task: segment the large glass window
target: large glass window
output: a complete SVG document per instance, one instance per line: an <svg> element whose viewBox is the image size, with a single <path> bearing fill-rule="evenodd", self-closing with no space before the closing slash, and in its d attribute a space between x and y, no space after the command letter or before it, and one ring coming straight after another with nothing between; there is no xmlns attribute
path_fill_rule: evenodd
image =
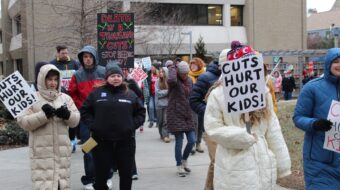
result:
<svg viewBox="0 0 340 190"><path fill-rule="evenodd" d="M2 31L0 31L0 43L2 43Z"/></svg>
<svg viewBox="0 0 340 190"><path fill-rule="evenodd" d="M231 11L230 9L231 19L231 26L243 26L243 6L241 5L231 5Z"/></svg>
<svg viewBox="0 0 340 190"><path fill-rule="evenodd" d="M17 15L19 16L16 16L14 20L15 20L16 31L16 35L21 33L22 32L21 29L21 15Z"/></svg>
<svg viewBox="0 0 340 190"><path fill-rule="evenodd" d="M150 25L154 24L163 25L221 25L223 24L222 15L223 15L222 10L222 5L215 5L193 4L180 4L158 3L147 3L147 8L140 5L143 3L133 2L131 4L131 10L137 11L139 7L144 7L145 11L144 19L137 20L137 24L142 25Z"/></svg>
<svg viewBox="0 0 340 190"><path fill-rule="evenodd" d="M23 74L23 63L22 59L16 59L16 67L18 71L22 74Z"/></svg>

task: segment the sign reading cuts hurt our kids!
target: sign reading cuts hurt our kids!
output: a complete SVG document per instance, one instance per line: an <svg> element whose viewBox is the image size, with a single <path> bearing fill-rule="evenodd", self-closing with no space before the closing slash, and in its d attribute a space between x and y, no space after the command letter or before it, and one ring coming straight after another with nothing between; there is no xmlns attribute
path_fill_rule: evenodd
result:
<svg viewBox="0 0 340 190"><path fill-rule="evenodd" d="M340 102L333 100L331 104L327 119L329 120L333 123L332 127L329 131L325 132L324 146L322 147L325 149L339 153L340 153Z"/></svg>
<svg viewBox="0 0 340 190"><path fill-rule="evenodd" d="M264 72L264 66L263 61L262 54L251 54L237 59L231 60L223 63L222 68L222 77L224 88L225 107L227 112L232 114L241 113L245 113L257 110L265 107L266 104L265 99L265 92L266 86Z"/></svg>
<svg viewBox="0 0 340 190"><path fill-rule="evenodd" d="M0 82L0 99L14 118L18 117L18 116L26 110L30 108L38 99L35 92L32 89L24 79L18 71L16 71L1 81Z"/></svg>

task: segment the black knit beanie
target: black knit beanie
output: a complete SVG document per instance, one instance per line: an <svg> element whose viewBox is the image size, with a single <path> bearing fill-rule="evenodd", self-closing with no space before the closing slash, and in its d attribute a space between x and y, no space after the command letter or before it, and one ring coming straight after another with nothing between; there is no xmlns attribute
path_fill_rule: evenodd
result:
<svg viewBox="0 0 340 190"><path fill-rule="evenodd" d="M124 76L122 70L119 66L117 61L113 61L108 63L107 63L106 67L105 78L106 80L110 75L115 74L119 74L123 77Z"/></svg>

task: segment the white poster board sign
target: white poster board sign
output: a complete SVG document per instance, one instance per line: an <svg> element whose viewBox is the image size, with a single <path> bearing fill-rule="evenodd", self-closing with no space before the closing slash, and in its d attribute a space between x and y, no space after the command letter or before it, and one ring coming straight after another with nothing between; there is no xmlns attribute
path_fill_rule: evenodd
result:
<svg viewBox="0 0 340 190"><path fill-rule="evenodd" d="M152 64L151 59L150 57L144 57L143 59L142 57L142 61L144 68L148 71L152 70L151 69Z"/></svg>
<svg viewBox="0 0 340 190"><path fill-rule="evenodd" d="M325 132L325 137L324 144L323 148L329 150L340 153L340 102L333 100L329 111L327 119L331 121L333 124L332 128L328 131Z"/></svg>
<svg viewBox="0 0 340 190"><path fill-rule="evenodd" d="M17 117L26 110L30 108L38 99L35 92L32 89L24 79L18 71L16 71L1 81L0 82L0 99L15 119Z"/></svg>
<svg viewBox="0 0 340 190"><path fill-rule="evenodd" d="M265 107L265 92L266 86L265 81L263 59L262 54L258 54L254 55L251 55L223 63L222 68L222 77L224 88L225 108L227 112L232 114L241 113L245 113L260 109Z"/></svg>
<svg viewBox="0 0 340 190"><path fill-rule="evenodd" d="M134 68L142 68L143 67L143 63L141 58L134 58Z"/></svg>

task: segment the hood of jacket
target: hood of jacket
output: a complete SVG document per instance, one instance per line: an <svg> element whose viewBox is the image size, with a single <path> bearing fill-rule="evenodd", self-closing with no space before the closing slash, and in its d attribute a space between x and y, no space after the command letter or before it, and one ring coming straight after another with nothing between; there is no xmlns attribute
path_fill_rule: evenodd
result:
<svg viewBox="0 0 340 190"><path fill-rule="evenodd" d="M331 74L331 67L333 60L340 56L340 48L333 48L329 49L325 57L324 70L324 75L325 79L331 81L332 83L336 83L339 79L340 81L340 77L337 77Z"/></svg>
<svg viewBox="0 0 340 190"><path fill-rule="evenodd" d="M93 46L87 45L88 46L84 46L79 52L78 55L78 59L82 67L85 68L84 65L83 58L83 54L85 53L89 53L93 56L94 60L94 65L96 66L98 63L97 51Z"/></svg>
<svg viewBox="0 0 340 190"><path fill-rule="evenodd" d="M57 67L51 64L47 64L43 66L40 69L38 76L37 83L37 87L40 95L44 98L49 101L51 101L55 100L61 91L61 81L60 72ZM45 81L47 75L49 71L54 70L58 72L59 74L59 78L58 89L56 90L51 90L47 89L47 87Z"/></svg>
<svg viewBox="0 0 340 190"><path fill-rule="evenodd" d="M208 71L218 76L222 75L221 74L221 71L218 67L218 62L216 61L212 61L211 63L207 65L206 71Z"/></svg>

